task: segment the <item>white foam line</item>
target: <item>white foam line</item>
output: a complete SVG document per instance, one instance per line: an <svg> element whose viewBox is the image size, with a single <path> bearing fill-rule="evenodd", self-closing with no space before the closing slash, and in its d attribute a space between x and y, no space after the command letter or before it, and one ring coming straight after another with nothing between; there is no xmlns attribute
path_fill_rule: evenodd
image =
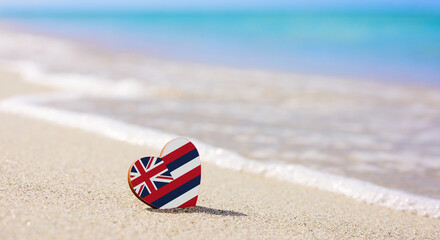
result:
<svg viewBox="0 0 440 240"><path fill-rule="evenodd" d="M141 84L137 80L132 78L118 79L118 81L109 81L109 80L96 75L88 75L71 72L48 73L35 62L26 60L5 61L0 59L0 69L5 69L15 71L21 74L24 81L31 83L55 88L59 90L81 94L86 94L95 96L121 98L139 98L150 92L150 91Z"/></svg>
<svg viewBox="0 0 440 240"><path fill-rule="evenodd" d="M293 164L283 164L265 163L245 158L236 153L206 144L197 140L193 141L199 150L202 161L213 163L220 167L233 170L259 174L268 177L306 186L312 187L334 193L341 194L359 201L417 214L434 218L440 218L440 200L433 199L383 187L359 180L321 172ZM77 128L129 143L161 149L165 143L178 136L152 129L129 124L100 116L52 108L40 104L49 101L56 101L75 98L80 96L61 94L44 95L36 96L14 97L0 102L0 110L8 112L50 121L62 125Z"/></svg>

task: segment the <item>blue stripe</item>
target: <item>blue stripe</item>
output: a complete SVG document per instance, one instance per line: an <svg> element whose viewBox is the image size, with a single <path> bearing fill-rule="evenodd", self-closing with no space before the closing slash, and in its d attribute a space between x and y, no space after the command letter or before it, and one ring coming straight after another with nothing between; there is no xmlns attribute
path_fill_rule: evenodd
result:
<svg viewBox="0 0 440 240"><path fill-rule="evenodd" d="M198 175L198 176L194 178L186 183L167 194L150 204L155 207L159 208L171 201L190 190L195 187L199 185L200 185L201 175Z"/></svg>
<svg viewBox="0 0 440 240"><path fill-rule="evenodd" d="M172 177L171 173L168 171L165 172L161 174L161 176L165 176Z"/></svg>
<svg viewBox="0 0 440 240"><path fill-rule="evenodd" d="M197 149L193 149L193 150L187 153L179 158L168 164L167 165L168 170L171 172L187 163L188 162L199 156Z"/></svg>

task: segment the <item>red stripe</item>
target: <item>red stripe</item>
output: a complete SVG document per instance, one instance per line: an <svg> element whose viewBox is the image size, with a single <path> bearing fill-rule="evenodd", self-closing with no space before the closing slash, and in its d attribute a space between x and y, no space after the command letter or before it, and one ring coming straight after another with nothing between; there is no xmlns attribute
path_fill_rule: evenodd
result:
<svg viewBox="0 0 440 240"><path fill-rule="evenodd" d="M173 178L171 177L170 177L159 176L155 178L158 179L162 179L169 180L173 180Z"/></svg>
<svg viewBox="0 0 440 240"><path fill-rule="evenodd" d="M161 157L165 163L167 165L177 159L189 152L195 149L195 146L190 142L189 142L184 145L170 153L165 156Z"/></svg>
<svg viewBox="0 0 440 240"><path fill-rule="evenodd" d="M141 185L141 187L139 189L138 195L140 195L144 187L144 185Z"/></svg>
<svg viewBox="0 0 440 240"><path fill-rule="evenodd" d="M179 208L183 208L196 206L196 204L198 196L195 196L195 197L189 200L183 204L178 207Z"/></svg>
<svg viewBox="0 0 440 240"><path fill-rule="evenodd" d="M151 203L158 199L177 188L194 178L201 174L201 167L199 164L199 166L171 182L158 189L158 190L147 196L143 198L146 202Z"/></svg>

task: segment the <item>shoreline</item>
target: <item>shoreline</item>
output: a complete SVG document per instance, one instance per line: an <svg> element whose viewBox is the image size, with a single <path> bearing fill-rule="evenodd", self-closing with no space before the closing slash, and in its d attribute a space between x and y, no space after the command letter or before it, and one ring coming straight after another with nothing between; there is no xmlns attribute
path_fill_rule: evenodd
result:
<svg viewBox="0 0 440 240"><path fill-rule="evenodd" d="M249 66L238 66L223 64L206 64L200 61L180 59L172 59L166 56L154 55L150 55L144 52L139 53L133 49L131 50L107 44L103 45L96 41L80 37L74 38L58 33L47 31L19 23L8 22L0 19L0 31L8 31L14 33L33 35L32 36L57 42L63 42L69 45L77 46L82 49L92 52L97 55L110 55L119 56L123 58L147 59L148 61L176 66L183 66L183 68L196 69L202 68L211 71L232 71L249 74L275 75L302 78L331 79L355 82L381 84L392 86L401 85L401 84L417 88L432 88L440 90L440 83L428 82L419 82L412 80L407 80L401 81L397 79L393 79L355 76L335 74L317 74L310 72L299 72L287 70L267 68L261 68Z"/></svg>
<svg viewBox="0 0 440 240"><path fill-rule="evenodd" d="M205 156L207 160L203 161L224 169L253 174L286 182L342 195L360 202L388 208L430 218L440 219L440 200L385 187L361 180L314 170L297 164L267 164L243 157L234 152L207 144L196 139L190 138L198 147L201 154ZM97 115L81 113L44 106L45 102L73 99L81 97L75 94L70 95L54 93L52 94L41 94L10 98L0 101L0 111L6 112L45 121L62 126L66 126L95 134L126 143L158 149L161 149L163 142L179 137L178 135L138 126Z"/></svg>
<svg viewBox="0 0 440 240"><path fill-rule="evenodd" d="M370 183L360 180L354 180L360 182L353 185L351 180L348 185L341 185L339 182L345 183L345 180L351 178L346 177L338 178L338 176L333 177L333 174L328 174L331 178L334 184L329 186L324 184L328 180L327 173L312 170L304 168L306 170L299 170L300 174L292 178L286 177L281 177L282 179L296 183L346 195L358 200L367 202L382 206L387 206L392 208L416 213L422 215L429 215L432 217L440 217L439 200L428 198L423 196L419 199L419 195L409 194L400 191L378 186L373 184L366 189L370 189L368 194L353 191L365 183ZM90 91L89 85L77 86L77 79L72 79L72 85L62 86L63 83L56 85L57 78L58 79L67 77L63 75L54 75L52 81L49 73L40 73L40 75L32 76L35 72L35 69L31 69L23 74L28 77L27 81L48 86L57 89L73 90L81 94L85 92L91 95L96 95L109 96L113 91L114 86L110 85L99 92ZM242 167L250 162L245 157L241 167L234 167L238 170L245 169L249 172L260 173L258 174L279 178L277 176L281 169L288 169L287 173L293 173L297 171L296 169L301 169L301 166L293 164L286 167L254 164L248 168ZM262 71L259 72L235 69L230 69L233 73L239 75L244 73L259 75L259 74L268 75L278 74L279 75L287 75L280 73L273 73ZM122 86L122 88L127 87L127 89L120 94L116 93L113 97L125 97L133 94L137 89L137 85ZM185 69L189 67L191 69L200 67L202 65L192 64L184 64L180 69ZM205 67L202 68L208 74L218 67ZM51 121L60 121L64 118L61 113L61 118L57 120L56 117ZM232 153L233 157L228 157L234 159L241 159L241 156L237 157ZM220 157L212 153L213 159L220 159ZM234 168L233 163L229 163L228 168ZM16 106L13 105L9 107L12 112ZM149 144L154 146L158 142L150 142ZM171 65L181 65L175 62L171 62ZM294 75L298 78L303 78L303 75ZM211 152L215 152L219 149L212 148ZM78 127L77 123L72 123L73 127ZM19 69L24 66L17 65L16 68ZM311 176L317 176L316 178L310 179L310 172ZM387 86L392 86L394 84L386 83ZM83 82L90 81L86 77ZM145 93L139 92L139 97ZM226 156L231 156L228 150ZM342 82L351 81L343 79ZM150 60L155 61L163 62L161 60ZM103 86L100 82L97 86ZM427 87L419 87L424 90ZM252 170L253 167L259 170ZM425 205L428 202L434 202L429 204ZM214 160L219 164L219 160ZM282 176L287 176L285 172ZM25 111L21 113L26 115ZM98 53L103 49L99 49ZM334 80L339 82L339 79ZM322 179L318 181L315 179ZM65 40L59 40L62 42ZM102 54L106 54L104 51ZM144 138L142 141L146 141ZM32 75L27 75L29 73Z"/></svg>
<svg viewBox="0 0 440 240"><path fill-rule="evenodd" d="M375 239L405 238L424 239L436 239L440 237L440 220L418 216L358 202L340 195L326 192L312 188L275 180L257 175L222 169L209 162L203 162L201 190L197 207L182 210L162 211L152 210L133 196L126 182L126 170L131 162L140 156L159 154L160 149L148 148L110 139L97 134L13 114L1 112L0 156L1 168L0 180L3 197L0 201L0 229L4 238L71 238L122 238L137 237L143 234L159 239L204 239L212 237L234 239L264 239L276 237L283 239L346 239L350 238ZM2 89L1 98L32 92L46 93L49 89L21 82L18 76L0 72Z"/></svg>

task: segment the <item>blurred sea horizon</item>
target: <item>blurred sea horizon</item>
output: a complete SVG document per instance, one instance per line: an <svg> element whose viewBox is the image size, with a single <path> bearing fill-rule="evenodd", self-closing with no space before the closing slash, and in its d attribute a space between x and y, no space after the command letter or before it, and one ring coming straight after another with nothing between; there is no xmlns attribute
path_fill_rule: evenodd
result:
<svg viewBox="0 0 440 240"><path fill-rule="evenodd" d="M331 10L197 11L158 12L141 10L0 10L0 67L18 72L26 81L51 87L62 92L60 97L47 96L43 102L36 100L32 104L40 106L37 114L46 115L46 108L65 113L68 120L71 113L78 113L83 120L93 116L152 131L163 137L171 135L192 138L213 146L214 155L225 150L232 152L230 159L217 159L220 166L245 160L242 168L252 168L254 162L262 164L261 173L277 175L279 169L286 169L285 179L296 182L301 166L324 174L313 175L307 170L303 172L304 179L323 189L332 189L340 193L371 202L387 202L392 208L397 203L410 211L413 207L407 195L388 190L409 193L428 211L422 214L438 216L440 168L440 13L437 9L384 9ZM24 112L32 116L34 112L25 104ZM162 145L161 137L147 140ZM92 131L112 129L112 124ZM12 111L21 107L20 103L11 107ZM335 180L330 176L343 176L342 180ZM341 185L347 183L352 187L346 188ZM63 122L65 115L56 120ZM371 187L370 183L384 188Z"/></svg>
<svg viewBox="0 0 440 240"><path fill-rule="evenodd" d="M6 9L0 10L0 19L8 24L59 36L86 41L129 52L141 53L161 58L242 68L263 69L279 71L366 79L440 85L440 11L436 9L390 9L281 10L193 11L177 11L119 10L66 10L54 9L40 10Z"/></svg>

